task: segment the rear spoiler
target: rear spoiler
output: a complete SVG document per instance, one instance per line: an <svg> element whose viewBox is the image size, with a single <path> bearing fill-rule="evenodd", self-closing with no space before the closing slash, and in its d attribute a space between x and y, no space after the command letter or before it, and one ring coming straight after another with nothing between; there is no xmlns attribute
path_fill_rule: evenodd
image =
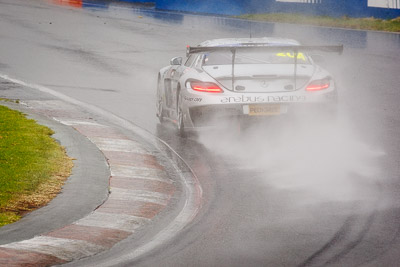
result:
<svg viewBox="0 0 400 267"><path fill-rule="evenodd" d="M233 52L239 50L250 50L271 51L277 51L288 50L296 52L301 51L308 52L312 51L333 52L342 54L343 50L343 45L337 45L315 46L298 45L290 46L284 46L280 45L278 46L265 43L242 43L240 44L235 44L235 46L216 46L204 47L200 46L194 47L188 46L187 48L186 55L189 56L190 54L206 52L217 51L229 51Z"/></svg>
<svg viewBox="0 0 400 267"><path fill-rule="evenodd" d="M213 46L205 47L201 46L193 47L187 46L187 50L186 53L187 57L192 54L199 53L217 51L232 51L232 90L234 90L235 77L234 73L235 67L235 59L237 50L250 50L271 51L275 51L279 52L283 50L288 51L294 51L294 88L297 88L297 61L299 51L304 52L316 51L327 52L332 52L342 54L343 52L343 45L333 45L317 46L295 45L273 45L266 43L240 43L233 46Z"/></svg>

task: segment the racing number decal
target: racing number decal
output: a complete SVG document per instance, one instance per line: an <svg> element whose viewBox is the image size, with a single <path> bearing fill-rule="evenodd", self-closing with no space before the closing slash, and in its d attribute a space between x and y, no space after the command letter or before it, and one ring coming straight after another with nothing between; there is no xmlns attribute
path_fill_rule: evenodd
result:
<svg viewBox="0 0 400 267"><path fill-rule="evenodd" d="M289 53L290 52L286 53L277 53L276 56L281 57L285 57L294 58L294 53ZM297 59L301 60L306 61L306 59L303 53L299 52L298 54L297 52Z"/></svg>

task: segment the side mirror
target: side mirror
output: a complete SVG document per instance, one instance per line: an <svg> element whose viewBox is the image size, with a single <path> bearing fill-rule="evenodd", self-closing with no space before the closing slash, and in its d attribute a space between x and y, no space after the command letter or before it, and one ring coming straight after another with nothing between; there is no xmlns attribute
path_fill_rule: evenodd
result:
<svg viewBox="0 0 400 267"><path fill-rule="evenodd" d="M175 57L170 60L170 65L182 65L182 57Z"/></svg>
<svg viewBox="0 0 400 267"><path fill-rule="evenodd" d="M325 62L325 58L321 55L317 54L312 54L314 55L310 55L313 61L316 63L320 64Z"/></svg>

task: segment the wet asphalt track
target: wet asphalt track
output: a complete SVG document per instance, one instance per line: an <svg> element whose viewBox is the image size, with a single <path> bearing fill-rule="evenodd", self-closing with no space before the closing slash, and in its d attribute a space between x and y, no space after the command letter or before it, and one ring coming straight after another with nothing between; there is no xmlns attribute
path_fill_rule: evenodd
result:
<svg viewBox="0 0 400 267"><path fill-rule="evenodd" d="M138 259L132 257L132 252L138 243L149 240L152 232L138 240L127 239L101 255L72 264L78 266L90 265L109 266L113 265L164 266L318 266L330 264L340 266L398 266L400 246L399 170L400 146L398 135L400 131L399 100L400 35L383 33L311 28L303 26L262 24L214 17L155 12L115 6L104 9L79 9L50 5L45 2L0 0L0 73L32 83L43 85L127 119L163 139L180 154L195 172L203 188L203 208L192 224L187 226L173 241ZM169 62L170 57L184 54L186 44L194 45L206 39L248 36L250 32L255 36L281 36L297 39L306 44L323 43L344 43L346 52L341 57L329 56L326 64L337 79L340 86L341 111L339 128L317 131L313 140L324 149L316 151L311 160L305 161L297 151L288 149L312 150L309 145L305 149L294 142L283 142L273 130L272 139L279 147L268 146L261 150L268 139L259 138L256 144L246 139L221 138L193 137L186 139L178 138L172 125L159 125L155 116L155 94L157 71ZM317 173L302 170L292 162L307 164L311 161L322 166ZM306 139L298 138L301 125L290 134L300 143ZM292 152L283 156L279 151ZM320 180L307 179L316 175ZM291 174L282 173L286 168ZM282 180L290 182L288 187ZM325 157L330 160L316 160Z"/></svg>

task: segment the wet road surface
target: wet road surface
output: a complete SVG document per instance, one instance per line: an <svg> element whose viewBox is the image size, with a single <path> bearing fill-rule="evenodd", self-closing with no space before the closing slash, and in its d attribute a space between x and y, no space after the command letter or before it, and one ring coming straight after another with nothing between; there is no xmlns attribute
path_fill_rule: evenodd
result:
<svg viewBox="0 0 400 267"><path fill-rule="evenodd" d="M383 33L340 30L281 24L254 23L217 17L157 12L139 7L131 8L114 4L99 5L83 8L57 5L44 1L0 0L0 73L34 84L39 84L117 115L141 127L164 140L184 159L197 175L203 189L203 204L199 215L176 238L143 257L135 258L132 252L139 244L152 238L146 235L140 240L127 239L103 254L72 264L78 266L86 265L191 266L318 266L330 264L340 266L397 266L400 245L399 174L400 144L398 140L400 129L399 91L400 35ZM241 137L224 133L202 134L185 139L179 138L172 124L159 125L155 116L155 101L157 70L169 63L170 58L184 55L186 45L194 45L208 39L228 37L245 37L250 36L276 36L294 38L305 44L345 44L345 53L341 56L328 56L325 65L335 76L340 87L340 112L338 121L334 126L302 120L293 123L273 122L267 126L250 130Z"/></svg>

